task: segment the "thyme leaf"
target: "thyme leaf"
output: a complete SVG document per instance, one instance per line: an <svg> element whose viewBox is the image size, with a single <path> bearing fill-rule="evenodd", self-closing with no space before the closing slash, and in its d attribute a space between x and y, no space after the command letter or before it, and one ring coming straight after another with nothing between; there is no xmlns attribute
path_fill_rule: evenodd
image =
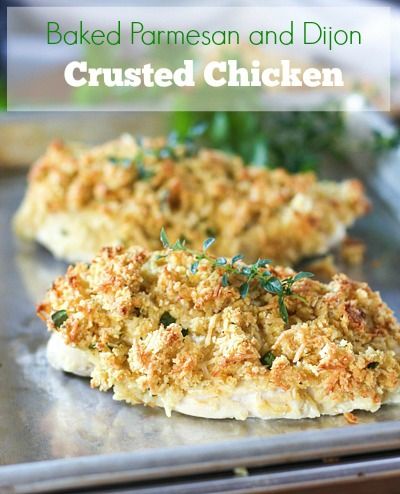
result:
<svg viewBox="0 0 400 494"><path fill-rule="evenodd" d="M247 295L249 291L249 282L244 282L239 288L239 290L241 298L245 298Z"/></svg>
<svg viewBox="0 0 400 494"><path fill-rule="evenodd" d="M272 276L267 279L263 280L262 280L261 284L262 286L267 292L275 294L280 294L282 291L282 285L281 281L277 278L273 276Z"/></svg>
<svg viewBox="0 0 400 494"><path fill-rule="evenodd" d="M170 244L165 230L163 226L160 232L160 239L162 244L164 248L169 248L170 246Z"/></svg>
<svg viewBox="0 0 400 494"><path fill-rule="evenodd" d="M196 262L193 262L190 269L193 274L197 273L198 268L199 264L199 261L194 261Z"/></svg>
<svg viewBox="0 0 400 494"><path fill-rule="evenodd" d="M186 250L186 240L181 238L180 238L171 246L172 250L178 251L181 250Z"/></svg>
<svg viewBox="0 0 400 494"><path fill-rule="evenodd" d="M145 167L143 163L141 161L136 164L136 167L139 181L140 180L147 181L155 175L155 172Z"/></svg>
<svg viewBox="0 0 400 494"><path fill-rule="evenodd" d="M231 263L232 266L237 262L240 260L241 260L245 257L241 254L238 254L236 255L232 258Z"/></svg>
<svg viewBox="0 0 400 494"><path fill-rule="evenodd" d="M123 157L109 156L108 159L108 161L115 165L121 166L124 168L129 168L132 166L133 162L133 158Z"/></svg>
<svg viewBox="0 0 400 494"><path fill-rule="evenodd" d="M135 157L123 157L109 156L108 161L113 164L128 169L135 165L137 174L137 179L140 180L147 181L155 175L155 172L149 169L144 165L143 160L143 152L140 148Z"/></svg>
<svg viewBox="0 0 400 494"><path fill-rule="evenodd" d="M304 278L311 278L315 275L313 273L309 272L298 272L293 278L293 280L294 282Z"/></svg>
<svg viewBox="0 0 400 494"><path fill-rule="evenodd" d="M280 293L278 295L278 301L279 309L281 317L286 324L288 323L289 317L286 305L284 300L284 296Z"/></svg>
<svg viewBox="0 0 400 494"><path fill-rule="evenodd" d="M238 262L243 260L244 256L240 254L235 255L230 261L225 257L213 257L206 252L215 241L215 237L209 237L203 242L202 251L197 251L186 247L184 240L178 239L172 246L169 241L164 228L162 228L160 234L160 239L163 247L172 251L185 251L192 255L195 259L190 266L189 271L193 274L197 273L200 261L205 260L211 264L212 268L222 271L221 282L222 287L235 286L231 278L233 276L241 281L238 289L241 298L245 298L249 293L253 282L270 294L277 296L279 312L282 319L286 324L289 322L289 315L285 301L287 297L291 297L296 298L302 302L307 303L305 299L292 291L293 285L301 279L311 278L313 274L309 272L300 272L291 277L280 279L272 274L265 267L272 262L268 259L258 259L256 263L249 265L237 265Z"/></svg>
<svg viewBox="0 0 400 494"><path fill-rule="evenodd" d="M214 243L216 239L213 237L208 237L203 243L203 252L204 252Z"/></svg>
<svg viewBox="0 0 400 494"><path fill-rule="evenodd" d="M222 286L225 287L229 286L230 283L229 282L228 274L226 273L224 273L221 280Z"/></svg>

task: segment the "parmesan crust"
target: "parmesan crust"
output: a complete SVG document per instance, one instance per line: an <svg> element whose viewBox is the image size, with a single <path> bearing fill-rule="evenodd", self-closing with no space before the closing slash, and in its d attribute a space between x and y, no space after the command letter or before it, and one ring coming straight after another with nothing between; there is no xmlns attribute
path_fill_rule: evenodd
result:
<svg viewBox="0 0 400 494"><path fill-rule="evenodd" d="M245 167L240 159L214 150L202 150L194 156L186 157L178 146L174 157L160 158L147 154L137 162L138 145L132 137L124 136L119 139L91 149L54 142L31 170L28 190L14 221L16 233L23 238L40 242L56 256L70 261L89 260L104 246L119 245L127 246L140 245L150 250L159 248L158 233L163 225L173 239L183 236L192 247L199 247L203 239L209 236L219 237L214 253L232 256L241 251L251 260L266 256L287 266L305 257L324 253L343 239L346 228L367 211L369 206L361 184L356 180L349 180L339 183L324 181L319 183L313 173L291 175L282 169L268 170L255 167ZM161 139L154 139L146 144L149 148L157 148L166 143Z"/></svg>
<svg viewBox="0 0 400 494"><path fill-rule="evenodd" d="M246 298L239 297L240 275L234 275L229 286L221 285L223 267L214 267L207 259L201 260L196 274L189 269L195 259L189 252L167 250L151 252L141 248L104 248L89 265L81 263L68 268L66 275L55 280L45 299L38 307L38 314L54 334L57 342L52 338L52 365L74 373L70 350L77 350L83 359L77 367L90 374L92 386L104 391L113 389L115 399L130 403L164 407L168 415L173 410L192 415L213 418L298 418L348 413L358 409L375 411L386 401L395 402L398 395L400 366L399 357L400 326L392 312L365 283L352 281L343 274L335 275L329 284L303 278L293 285L293 291L302 298L290 296L286 301L290 320L286 325L280 315L277 297L253 282ZM291 268L268 267L272 274L282 279L293 274ZM56 328L51 315L64 309L68 317ZM261 357L271 351L275 357L270 369L262 363Z"/></svg>

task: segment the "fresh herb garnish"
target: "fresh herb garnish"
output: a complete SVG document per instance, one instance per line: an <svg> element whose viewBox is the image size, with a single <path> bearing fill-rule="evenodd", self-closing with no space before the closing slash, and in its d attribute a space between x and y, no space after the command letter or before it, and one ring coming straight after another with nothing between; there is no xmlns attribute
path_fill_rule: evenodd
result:
<svg viewBox="0 0 400 494"><path fill-rule="evenodd" d="M160 323L167 327L171 324L175 323L176 322L176 318L175 318L167 311L163 313L160 318Z"/></svg>
<svg viewBox="0 0 400 494"><path fill-rule="evenodd" d="M226 273L224 273L221 279L221 283L223 287L225 287L229 286L229 281L228 274Z"/></svg>
<svg viewBox="0 0 400 494"><path fill-rule="evenodd" d="M198 121L205 122L206 126L202 136L202 143L206 146L215 148L241 156L245 163L268 168L283 167L292 172L299 172L317 169L319 162L328 155L341 160L345 156L348 131L345 123L345 119L341 112L331 111L294 112L176 112L172 114L172 124L182 136Z"/></svg>
<svg viewBox="0 0 400 494"><path fill-rule="evenodd" d="M166 328L170 325L176 322L176 318L175 318L167 311L161 315L160 319L160 323L164 325L165 329ZM181 332L183 337L185 337L189 334L189 330L185 328L182 328Z"/></svg>
<svg viewBox="0 0 400 494"><path fill-rule="evenodd" d="M155 174L155 172L146 168L142 162L138 162L137 164L136 162L136 167L139 181L140 180L144 180L144 181L148 180L154 176Z"/></svg>
<svg viewBox="0 0 400 494"><path fill-rule="evenodd" d="M165 248L169 248L170 246L168 238L165 230L164 227L162 227L160 233L160 239L163 247Z"/></svg>
<svg viewBox="0 0 400 494"><path fill-rule="evenodd" d="M108 161L116 165L121 166L126 169L128 169L135 166L137 172L137 176L138 180L142 180L144 181L148 180L154 176L155 172L149 169L144 165L143 160L143 152L140 148L139 150L134 158L122 157L116 157L112 156L108 157Z"/></svg>
<svg viewBox="0 0 400 494"><path fill-rule="evenodd" d="M379 366L379 362L373 361L375 362L371 362L367 364L367 368L370 369L375 369Z"/></svg>
<svg viewBox="0 0 400 494"><path fill-rule="evenodd" d="M269 369L271 369L273 363L276 358L276 356L270 351L269 351L263 355L260 360L262 364L268 368Z"/></svg>
<svg viewBox="0 0 400 494"><path fill-rule="evenodd" d="M245 298L247 295L249 291L250 285L249 287L249 282L245 282L239 287L239 291L241 296L241 298Z"/></svg>
<svg viewBox="0 0 400 494"><path fill-rule="evenodd" d="M60 328L64 322L68 319L68 315L66 310L59 310L57 311L51 315L51 318L56 328Z"/></svg>
<svg viewBox="0 0 400 494"><path fill-rule="evenodd" d="M208 237L203 243L203 252L204 252L215 242L215 238L211 237Z"/></svg>
<svg viewBox="0 0 400 494"><path fill-rule="evenodd" d="M184 133L172 132L168 135L167 140L165 145L159 148L149 148L145 149L145 154L153 156L160 160L167 159L171 159L178 160L182 158L196 155L199 148L199 139L204 133L207 127L207 125L203 123L199 123L188 128Z"/></svg>
<svg viewBox="0 0 400 494"><path fill-rule="evenodd" d="M227 258L223 257L215 257L208 254L207 251L216 240L212 237L207 238L203 243L202 251L197 251L186 247L185 242L178 240L173 244L171 244L164 228L162 228L160 234L160 239L164 248L176 251L185 251L194 256L195 260L190 267L190 272L195 275L198 270L200 261L205 260L211 263L212 267L222 270L221 285L225 287L232 285L231 276L233 275L242 279L242 282L239 287L239 291L241 298L245 298L249 292L253 281L258 282L258 285L267 292L277 296L280 315L284 322L288 324L289 316L285 302L286 297L293 296L305 302L303 298L292 292L293 285L298 281L305 278L310 278L314 276L311 272L300 272L293 276L281 280L275 276L266 268L271 262L269 259L258 259L255 264L241 266L236 264L243 259L243 254L236 254L229 263Z"/></svg>
<svg viewBox="0 0 400 494"><path fill-rule="evenodd" d="M383 153L398 148L400 144L400 129L395 129L397 130L389 134L384 133L377 130L373 131L373 144L372 146L374 151L378 153Z"/></svg>
<svg viewBox="0 0 400 494"><path fill-rule="evenodd" d="M268 168L282 167L293 173L302 172L311 170L318 171L319 165L327 159L342 162L348 161L355 152L367 149L371 152L374 158L400 146L400 130L398 129L390 133L374 131L372 137L360 138L355 139L346 122L346 112L328 110L340 109L334 105L329 104L317 111L261 112L173 112L171 124L182 137L199 121L203 126L201 140L203 145L239 155L245 163Z"/></svg>
<svg viewBox="0 0 400 494"><path fill-rule="evenodd" d="M164 146L158 148L154 147L146 147L142 139L138 136L136 139L138 149L134 157L124 157L110 156L107 158L110 163L128 169L134 166L136 168L138 180L146 181L152 178L156 173L144 165L146 157L152 157L158 160L172 159L176 160L188 156L192 156L196 154L199 148L197 140L201 134L205 131L205 127L202 123L189 128L185 135L179 135L175 132L170 133Z"/></svg>
<svg viewBox="0 0 400 494"><path fill-rule="evenodd" d="M134 160L133 158L121 157L109 156L108 159L108 161L115 165L121 166L124 168L130 168L132 165Z"/></svg>

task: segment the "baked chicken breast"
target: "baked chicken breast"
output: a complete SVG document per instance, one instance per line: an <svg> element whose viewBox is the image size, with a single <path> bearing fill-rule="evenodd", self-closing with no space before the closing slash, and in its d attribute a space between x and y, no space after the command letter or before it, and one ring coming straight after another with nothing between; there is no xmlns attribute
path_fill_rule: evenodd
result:
<svg viewBox="0 0 400 494"><path fill-rule="evenodd" d="M346 228L369 209L360 181L349 180L339 183L317 180L313 173L291 175L282 169L268 170L255 167L245 167L240 159L214 150L193 151L191 147L179 145L171 148L162 138L139 143L129 136L123 136L118 140L90 149L58 142L52 144L31 170L27 193L15 217L15 230L20 237L40 242L57 257L73 262L90 260L103 246L123 246L140 245L149 250L158 249L158 233L164 225L172 236L184 238L189 246L198 247L202 239L211 235L219 238L214 252L232 256L237 252L244 252L250 261L265 256L285 265L290 265L305 257L324 253L344 237Z"/></svg>
<svg viewBox="0 0 400 494"><path fill-rule="evenodd" d="M116 400L161 407L169 414L173 410L198 417L244 419L248 417L295 419L340 414L357 410L377 411L383 403L397 401L400 374L399 355L400 327L392 312L375 292L365 283L353 281L342 274L335 275L328 285L312 279L309 273L296 273L289 268L273 266L263 259L251 265L244 264L241 257L217 258L208 253L211 240L205 242L204 250L194 251L179 242L169 246L164 233L165 249L151 252L139 247L106 247L90 264L80 263L69 267L65 275L57 279L38 308L38 314L46 323L52 334L48 348L48 358L54 367L90 377L92 386L104 391L112 389Z"/></svg>

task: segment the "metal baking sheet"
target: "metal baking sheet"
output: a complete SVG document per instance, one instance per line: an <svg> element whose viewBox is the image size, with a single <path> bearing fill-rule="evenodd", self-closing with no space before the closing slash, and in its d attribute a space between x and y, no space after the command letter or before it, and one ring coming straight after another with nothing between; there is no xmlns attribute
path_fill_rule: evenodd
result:
<svg viewBox="0 0 400 494"><path fill-rule="evenodd" d="M64 272L67 265L54 259L47 251L38 246L19 243L12 234L10 221L23 195L26 183L26 169L13 170L0 168L0 465L13 465L57 459L99 455L108 455L106 464L114 468L120 453L134 454L135 464L141 459L165 467L170 458L163 448L173 448L174 465L190 463L195 472L195 463L209 450L210 461L206 462L207 468L217 468L226 457L232 462L248 465L255 459L254 447L258 452L258 460L264 462L291 461L324 455L400 448L400 407L386 406L374 414L357 412L360 425L349 425L342 416L299 421L281 420L266 421L251 419L241 422L230 420L216 421L189 417L175 413L168 419L162 410L129 405L113 401L111 393L103 393L90 388L87 380L58 372L48 366L45 355L47 336L43 323L35 316L35 303L39 301L55 276ZM398 275L400 260L400 224L398 217L373 188L369 193L374 205L373 212L357 224L352 233L367 243L367 257L362 267L344 270L352 277L369 282L400 317L400 285ZM354 176L354 169L335 170L327 174ZM98 461L88 462L88 468L98 468ZM320 449L328 434L331 439ZM0 480L3 471L0 466ZM329 449L336 440L335 447Z"/></svg>

